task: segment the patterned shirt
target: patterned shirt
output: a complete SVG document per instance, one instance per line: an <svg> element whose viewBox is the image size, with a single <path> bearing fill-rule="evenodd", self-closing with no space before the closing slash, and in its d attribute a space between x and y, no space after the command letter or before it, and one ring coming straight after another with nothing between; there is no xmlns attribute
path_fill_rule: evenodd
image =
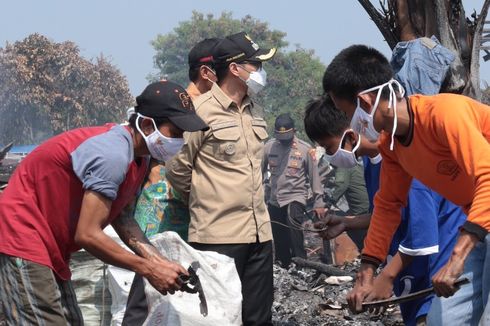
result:
<svg viewBox="0 0 490 326"><path fill-rule="evenodd" d="M190 216L188 208L181 196L170 184L165 176L165 167L162 165L156 165L151 170L153 178L147 182L142 190L137 202L134 216L140 227L145 233L147 237L166 231L172 231L177 232L184 241L187 241L188 235L188 228Z"/></svg>

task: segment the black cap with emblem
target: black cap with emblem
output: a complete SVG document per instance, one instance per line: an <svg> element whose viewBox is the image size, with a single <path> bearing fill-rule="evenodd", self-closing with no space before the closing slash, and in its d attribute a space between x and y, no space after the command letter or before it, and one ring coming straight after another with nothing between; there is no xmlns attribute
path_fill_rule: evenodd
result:
<svg viewBox="0 0 490 326"><path fill-rule="evenodd" d="M186 91L179 85L170 81L162 80L148 85L140 95L136 97L136 101L135 112L150 118L167 118L181 130L190 132L209 129L205 122L196 114L194 107L190 98Z"/></svg>
<svg viewBox="0 0 490 326"><path fill-rule="evenodd" d="M218 44L215 51L215 61L217 65L225 65L231 62L241 62L245 61L256 62L261 62L269 60L273 57L276 52L276 48L268 49L262 49L244 32L240 32L240 33L229 35Z"/></svg>
<svg viewBox="0 0 490 326"><path fill-rule="evenodd" d="M294 128L294 121L288 113L285 113L280 115L276 118L275 123L274 137L279 140L291 140L294 136L295 129Z"/></svg>

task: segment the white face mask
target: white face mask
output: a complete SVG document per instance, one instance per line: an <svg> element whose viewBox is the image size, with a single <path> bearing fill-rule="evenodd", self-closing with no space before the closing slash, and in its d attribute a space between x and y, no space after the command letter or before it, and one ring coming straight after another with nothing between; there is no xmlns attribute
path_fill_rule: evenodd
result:
<svg viewBox="0 0 490 326"><path fill-rule="evenodd" d="M361 108L359 97L357 100L357 106L351 121L351 128L363 135L371 142L375 142L379 139L379 134L374 127L373 121L375 113L379 103L382 91L387 85L390 90L389 102L388 103L388 108L393 108L394 112L394 121L391 139L390 150L393 150L394 138L397 126L397 110L396 112L397 95L392 84L396 84L398 88L400 97L404 96L405 92L402 86L397 80L392 79L385 83L360 92L359 94L365 94L373 91L378 90L374 105L369 114Z"/></svg>
<svg viewBox="0 0 490 326"><path fill-rule="evenodd" d="M263 67L256 71L251 72L246 69L242 66L240 64L240 67L249 73L249 77L245 82L248 88L248 91L249 95L255 95L259 93L266 85L267 83L267 74Z"/></svg>
<svg viewBox="0 0 490 326"><path fill-rule="evenodd" d="M343 135L339 144L339 147L336 152L332 155L325 154L325 159L333 165L337 167L344 168L352 168L356 166L358 162L355 154L356 150L360 147L361 141L361 136L359 133L359 138L355 146L351 152L342 148L343 141L347 133L352 132L351 130L346 130Z"/></svg>
<svg viewBox="0 0 490 326"><path fill-rule="evenodd" d="M350 125L353 130L358 133L363 135L371 142L376 142L380 135L374 127L373 120L374 113L370 114L363 110L360 106L360 101L358 97L357 102L357 106L351 121Z"/></svg>
<svg viewBox="0 0 490 326"><path fill-rule="evenodd" d="M136 113L135 110L135 108L134 107L129 107L131 108L127 109L126 115L127 113L127 121L129 121L132 115Z"/></svg>
<svg viewBox="0 0 490 326"><path fill-rule="evenodd" d="M184 143L184 138L171 138L167 137L160 133L153 119L142 115L138 113L138 116L135 123L137 129L144 139L148 149L152 158L158 161L163 162L167 161L180 151ZM150 135L146 136L145 135L140 128L138 121L141 118L151 119L155 129Z"/></svg>

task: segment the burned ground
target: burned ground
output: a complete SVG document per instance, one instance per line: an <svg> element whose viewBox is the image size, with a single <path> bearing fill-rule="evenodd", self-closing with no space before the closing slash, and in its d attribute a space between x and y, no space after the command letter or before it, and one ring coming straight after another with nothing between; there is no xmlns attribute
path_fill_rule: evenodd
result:
<svg viewBox="0 0 490 326"><path fill-rule="evenodd" d="M381 325L394 326L403 324L398 306L389 307L383 315L373 316L368 313L354 314L348 309L346 302L346 295L353 285L352 281L335 285L326 283L327 276L312 269L298 267L293 264L287 270L274 264L274 288L273 321L276 326L313 325ZM311 253L308 258L314 261L318 261L321 253L321 241L313 235L306 234L307 251ZM359 259L339 267L343 270L354 273L360 265ZM332 277L328 282L332 283Z"/></svg>

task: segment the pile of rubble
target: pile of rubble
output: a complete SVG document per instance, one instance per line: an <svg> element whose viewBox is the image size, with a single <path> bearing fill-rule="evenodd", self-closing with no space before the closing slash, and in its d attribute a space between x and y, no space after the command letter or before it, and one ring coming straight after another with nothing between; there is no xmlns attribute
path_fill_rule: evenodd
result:
<svg viewBox="0 0 490 326"><path fill-rule="evenodd" d="M360 265L360 261L356 259L350 262L344 262L342 266L336 266L321 264L320 260L323 255L323 247L321 239L314 233L305 232L305 247L308 253L308 261L293 258L298 264L291 264L288 270L274 264L274 289L273 320L275 326L316 325L369 325L376 326L386 325L390 326L403 325L402 319L398 306L388 307L382 315L372 315L367 312L360 314L353 314L348 308L346 298L347 294L352 288L354 284L353 277ZM305 267L305 263L312 265L315 269ZM323 273L318 271L323 269Z"/></svg>
<svg viewBox="0 0 490 326"><path fill-rule="evenodd" d="M352 277L346 276L337 277L333 276L328 277L312 269L298 267L292 264L289 269L284 269L274 264L274 290L273 317L274 325L279 326L310 325L381 325L403 325L398 307L391 307L382 315L373 316L368 313L353 315L347 307L346 296L353 285ZM341 268L348 272L354 272L360 264L358 260Z"/></svg>

